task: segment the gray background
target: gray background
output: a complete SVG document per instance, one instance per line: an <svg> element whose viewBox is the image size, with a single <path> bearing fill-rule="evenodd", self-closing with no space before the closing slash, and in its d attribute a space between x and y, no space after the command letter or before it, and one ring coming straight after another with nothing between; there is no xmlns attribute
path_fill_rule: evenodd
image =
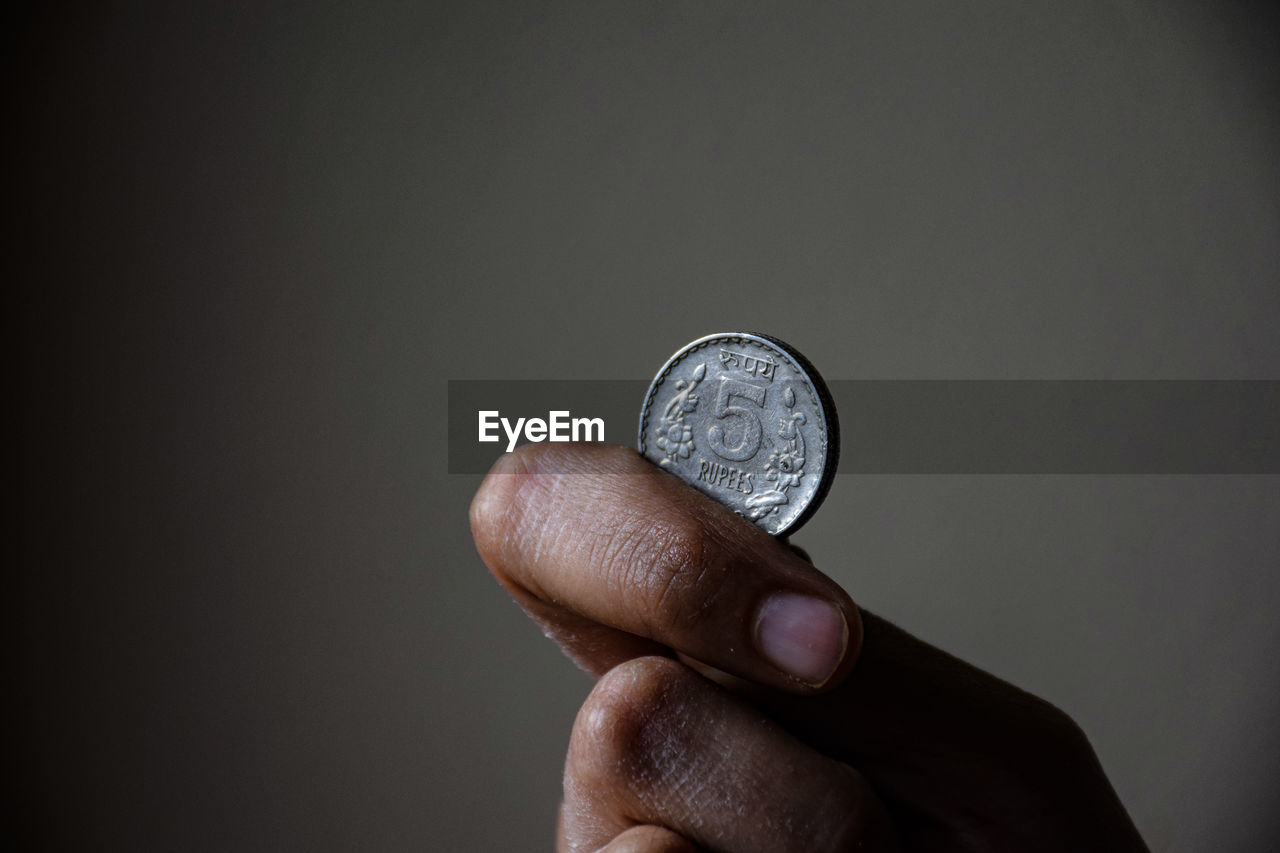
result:
<svg viewBox="0 0 1280 853"><path fill-rule="evenodd" d="M830 379L1275 379L1280 371L1280 132L1274 21L1248 6L1186 3L491 4L255 3L27 7L5 63L13 284L12 420L27 430L14 455L18 553L6 598L5 801L9 831L34 848L151 850L544 849L550 845L565 737L588 685L487 578L471 546L464 513L479 477L446 475L444 403L448 378L646 378L685 340L727 328L762 329L797 344ZM1278 835L1280 487L1275 476L882 476L843 476L798 541L862 603L931 641L1060 704L1080 721L1155 850L1260 850Z"/></svg>

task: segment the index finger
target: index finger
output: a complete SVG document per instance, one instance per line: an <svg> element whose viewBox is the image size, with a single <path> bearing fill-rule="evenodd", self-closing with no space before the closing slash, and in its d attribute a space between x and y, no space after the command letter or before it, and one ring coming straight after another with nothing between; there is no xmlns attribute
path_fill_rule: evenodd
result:
<svg viewBox="0 0 1280 853"><path fill-rule="evenodd" d="M839 586L764 531L651 464L626 447L586 444L528 445L502 457L484 481L471 506L472 531L481 557L501 582L538 601L542 617L580 624L583 618L623 632L648 638L717 668L768 686L808 693L837 683L854 663L862 636L858 610Z"/></svg>

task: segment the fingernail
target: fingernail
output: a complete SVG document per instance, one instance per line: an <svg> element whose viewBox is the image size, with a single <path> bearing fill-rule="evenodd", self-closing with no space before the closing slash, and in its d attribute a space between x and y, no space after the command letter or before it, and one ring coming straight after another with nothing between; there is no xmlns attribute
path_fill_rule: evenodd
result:
<svg viewBox="0 0 1280 853"><path fill-rule="evenodd" d="M848 641L848 627L842 612L831 602L814 596L786 592L774 594L765 601L758 612L755 635L758 649L771 663L792 677L812 686L820 686L830 678L844 657Z"/></svg>

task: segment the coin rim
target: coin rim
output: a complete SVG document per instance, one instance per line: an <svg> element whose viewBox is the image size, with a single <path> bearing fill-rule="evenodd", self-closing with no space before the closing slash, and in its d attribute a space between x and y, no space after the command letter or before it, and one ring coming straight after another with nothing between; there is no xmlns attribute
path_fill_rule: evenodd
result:
<svg viewBox="0 0 1280 853"><path fill-rule="evenodd" d="M768 345L778 350L793 362L793 366L800 370L814 387L826 435L826 459L819 482L807 506L787 525L771 535L784 540L809 520L826 498L835 476L840 456L839 424L833 399L823 378L810 361L794 347L774 336L764 333L735 331L708 334L687 343L666 360L651 382L646 393L637 428L637 450L646 458L645 430L656 389L676 363L694 348L720 338L744 338ZM751 522L763 530L769 531L761 525Z"/></svg>

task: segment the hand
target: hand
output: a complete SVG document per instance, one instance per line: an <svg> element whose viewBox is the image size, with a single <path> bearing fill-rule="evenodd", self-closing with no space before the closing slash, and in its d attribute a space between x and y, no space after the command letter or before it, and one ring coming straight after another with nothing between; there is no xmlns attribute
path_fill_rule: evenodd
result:
<svg viewBox="0 0 1280 853"><path fill-rule="evenodd" d="M623 447L562 445L528 445L499 460L472 502L471 524L478 551L497 579L569 657L600 680L577 716L567 757L558 841L560 850L659 851L791 851L892 850L1137 851L1146 849L1078 727L1061 710L912 637L855 605L843 590L788 546Z"/></svg>

